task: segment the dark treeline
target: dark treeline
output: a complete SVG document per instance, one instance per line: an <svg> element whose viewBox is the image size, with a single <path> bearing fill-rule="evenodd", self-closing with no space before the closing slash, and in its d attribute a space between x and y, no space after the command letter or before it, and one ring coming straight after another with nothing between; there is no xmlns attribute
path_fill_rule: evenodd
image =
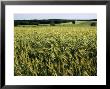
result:
<svg viewBox="0 0 110 89"><path fill-rule="evenodd" d="M74 20L60 19L47 19L45 20L14 20L14 26L21 25L33 25L46 24L50 24L51 26L55 26L55 24L59 24L63 23L72 22L74 25L75 23L75 21L97 21L97 19L85 20ZM92 25L97 25L95 23Z"/></svg>

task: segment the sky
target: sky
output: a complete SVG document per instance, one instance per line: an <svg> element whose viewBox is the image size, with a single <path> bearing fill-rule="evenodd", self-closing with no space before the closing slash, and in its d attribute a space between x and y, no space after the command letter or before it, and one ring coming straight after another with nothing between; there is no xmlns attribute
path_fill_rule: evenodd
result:
<svg viewBox="0 0 110 89"><path fill-rule="evenodd" d="M43 19L77 19L75 20L82 19L97 19L97 15L95 14L81 14L83 13L79 14L73 13L74 14L70 13L72 14L66 14L68 13L64 14L66 13L62 14L57 13L59 14L55 13L57 14L46 13L42 14L38 14L34 13L32 14L26 13L28 14L14 14L14 20L27 20L40 19L38 20Z"/></svg>

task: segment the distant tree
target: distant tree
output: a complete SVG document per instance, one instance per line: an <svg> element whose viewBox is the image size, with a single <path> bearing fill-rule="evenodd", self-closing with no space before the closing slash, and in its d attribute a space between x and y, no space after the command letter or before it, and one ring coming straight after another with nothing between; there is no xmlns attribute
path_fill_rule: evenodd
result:
<svg viewBox="0 0 110 89"><path fill-rule="evenodd" d="M75 24L75 21L73 19L72 24Z"/></svg>
<svg viewBox="0 0 110 89"><path fill-rule="evenodd" d="M18 25L15 21L14 24L14 26L17 26Z"/></svg>
<svg viewBox="0 0 110 89"><path fill-rule="evenodd" d="M54 21L50 21L50 25L52 26L56 26L55 25Z"/></svg>
<svg viewBox="0 0 110 89"><path fill-rule="evenodd" d="M92 22L91 25L92 26L96 26L98 24L96 22Z"/></svg>

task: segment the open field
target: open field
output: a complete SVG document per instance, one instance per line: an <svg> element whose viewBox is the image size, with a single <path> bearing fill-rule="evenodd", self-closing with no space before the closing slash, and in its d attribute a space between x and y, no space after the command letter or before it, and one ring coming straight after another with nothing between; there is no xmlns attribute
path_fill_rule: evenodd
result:
<svg viewBox="0 0 110 89"><path fill-rule="evenodd" d="M33 25L23 26L15 26L14 29L14 75L17 76L96 76L97 74L97 33L96 26L91 26L86 23L83 23L79 24L70 24L51 26L37 26Z"/></svg>

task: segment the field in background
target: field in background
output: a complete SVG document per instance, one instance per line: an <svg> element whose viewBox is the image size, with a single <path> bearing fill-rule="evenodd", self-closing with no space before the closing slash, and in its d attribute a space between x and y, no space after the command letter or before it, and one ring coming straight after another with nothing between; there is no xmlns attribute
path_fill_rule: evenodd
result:
<svg viewBox="0 0 110 89"><path fill-rule="evenodd" d="M97 74L97 33L96 26L91 26L87 23L83 22L82 23L70 24L64 24L53 26L47 26L49 25L43 26L38 26L32 25L24 26L15 26L14 29L14 75L17 76L96 76Z"/></svg>

